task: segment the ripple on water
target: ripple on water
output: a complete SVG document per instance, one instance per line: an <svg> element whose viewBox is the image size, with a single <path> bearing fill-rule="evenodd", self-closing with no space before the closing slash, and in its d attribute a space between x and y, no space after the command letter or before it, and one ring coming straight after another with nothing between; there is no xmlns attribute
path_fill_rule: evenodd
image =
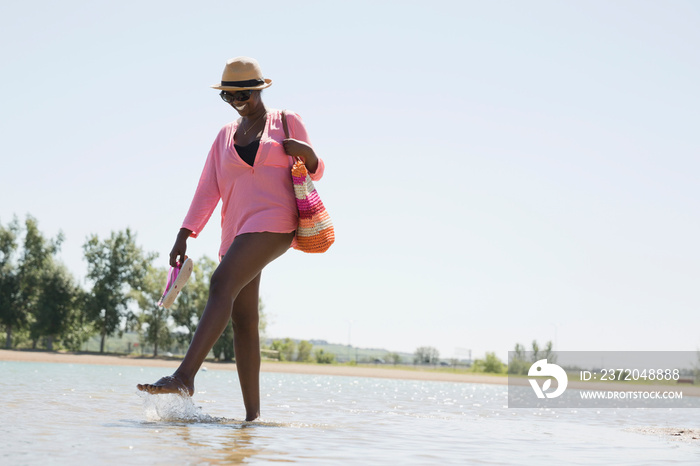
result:
<svg viewBox="0 0 700 466"><path fill-rule="evenodd" d="M281 461L292 463L360 465L375 464L459 464L630 464L698 464L700 449L696 410L627 409L615 410L548 410L508 409L507 387L461 384L264 373L261 377L264 419L250 423L228 417L243 414L244 408L234 373L212 370L198 375L198 391L194 399L175 395L151 395L134 390L137 382L160 376L162 369L29 363L1 364L4 377L0 377L0 411L4 417L0 427L0 463L15 464L167 464L257 464Z"/></svg>

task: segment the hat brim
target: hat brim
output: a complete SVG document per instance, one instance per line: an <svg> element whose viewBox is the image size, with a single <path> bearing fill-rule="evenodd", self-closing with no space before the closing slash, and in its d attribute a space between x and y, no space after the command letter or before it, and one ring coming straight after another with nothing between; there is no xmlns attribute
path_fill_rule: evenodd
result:
<svg viewBox="0 0 700 466"><path fill-rule="evenodd" d="M264 79L265 83L257 86L249 87L241 87L223 86L219 84L209 86L214 89L226 91L254 90L261 90L271 86L273 80L269 79Z"/></svg>

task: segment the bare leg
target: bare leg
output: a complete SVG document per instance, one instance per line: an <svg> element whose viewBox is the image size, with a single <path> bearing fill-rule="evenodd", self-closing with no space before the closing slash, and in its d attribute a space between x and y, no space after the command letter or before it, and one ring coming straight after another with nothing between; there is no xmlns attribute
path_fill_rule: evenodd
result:
<svg viewBox="0 0 700 466"><path fill-rule="evenodd" d="M259 377L261 360L260 353L258 303L259 305L259 287L261 275L259 273L238 295L233 306L232 315L234 334L234 345L237 370L241 387L246 413L246 421L251 421L260 416L260 400Z"/></svg>
<svg viewBox="0 0 700 466"><path fill-rule="evenodd" d="M211 278L209 298L190 346L182 363L172 376L165 377L153 384L138 384L137 389L155 394L166 393L177 393L184 389L191 395L194 393L194 378L205 358L225 328L234 310L234 303L240 292L252 281L257 278L265 266L288 250L294 235L293 233L276 233L263 232L238 235ZM254 414L248 411L246 416ZM249 353L242 349L244 355Z"/></svg>

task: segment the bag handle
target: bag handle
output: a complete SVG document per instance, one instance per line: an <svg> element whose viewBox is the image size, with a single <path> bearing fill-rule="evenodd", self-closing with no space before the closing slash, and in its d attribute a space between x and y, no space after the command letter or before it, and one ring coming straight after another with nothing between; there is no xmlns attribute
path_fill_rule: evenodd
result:
<svg viewBox="0 0 700 466"><path fill-rule="evenodd" d="M290 138L288 126L286 117L287 113L287 111L286 110L282 110L281 116L285 135L285 138L288 139Z"/></svg>
<svg viewBox="0 0 700 466"><path fill-rule="evenodd" d="M285 135L285 138L288 139L290 138L289 130L286 115L287 117L287 110L282 110L281 115L282 122ZM298 157L293 157L294 160L298 162L302 162L303 163L302 159Z"/></svg>

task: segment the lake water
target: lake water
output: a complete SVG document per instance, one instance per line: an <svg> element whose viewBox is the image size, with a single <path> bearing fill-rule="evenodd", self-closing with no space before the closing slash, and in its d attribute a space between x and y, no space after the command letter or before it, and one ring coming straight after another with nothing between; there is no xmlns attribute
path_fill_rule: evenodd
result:
<svg viewBox="0 0 700 466"><path fill-rule="evenodd" d="M157 396L140 394L135 388L136 383L153 381L169 372L165 368L0 362L0 465L49 464L262 464L281 462L314 465L347 465L584 464L652 465L700 464L700 441L677 441L673 437L641 433L650 428L700 428L700 409L583 409L579 410L507 409L507 386L349 377L262 373L261 378L262 422L246 423L240 421L244 413L236 372L209 370L198 375L194 404L174 395Z"/></svg>

